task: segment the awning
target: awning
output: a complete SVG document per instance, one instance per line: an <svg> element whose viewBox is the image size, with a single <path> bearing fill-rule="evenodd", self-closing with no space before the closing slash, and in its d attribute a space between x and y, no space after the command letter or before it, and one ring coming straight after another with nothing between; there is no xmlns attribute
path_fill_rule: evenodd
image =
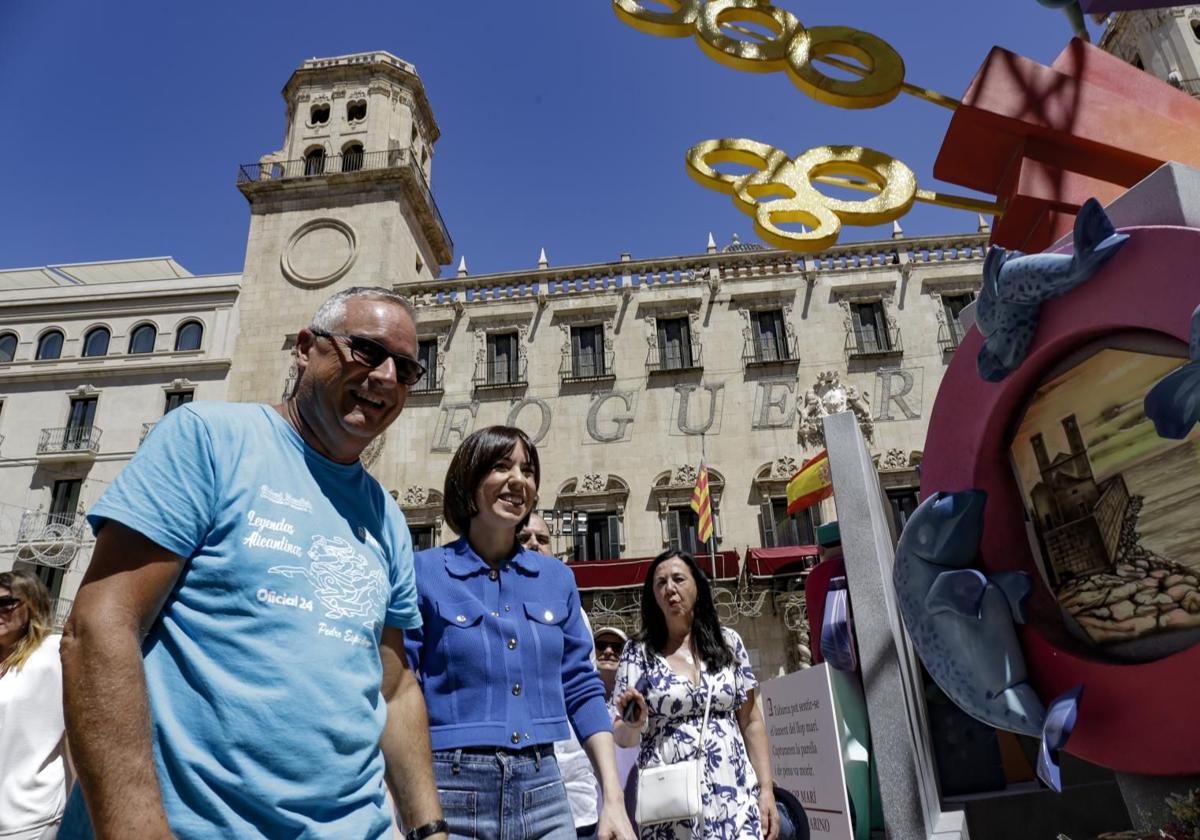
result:
<svg viewBox="0 0 1200 840"><path fill-rule="evenodd" d="M750 575L763 577L798 574L810 568L818 562L818 547L813 545L767 548L750 548L747 552L746 562Z"/></svg>
<svg viewBox="0 0 1200 840"><path fill-rule="evenodd" d="M580 590L641 587L654 557L607 560L573 562L568 564L575 575L577 586ZM717 552L715 556L705 554L694 556L700 567L714 579L737 579L740 557L736 550Z"/></svg>

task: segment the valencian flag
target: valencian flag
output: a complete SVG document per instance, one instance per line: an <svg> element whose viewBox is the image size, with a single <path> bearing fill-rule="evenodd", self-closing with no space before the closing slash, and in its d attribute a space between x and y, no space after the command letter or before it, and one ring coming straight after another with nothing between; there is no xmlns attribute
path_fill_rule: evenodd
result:
<svg viewBox="0 0 1200 840"><path fill-rule="evenodd" d="M820 501L833 495L832 481L827 452L823 450L813 458L806 462L788 483L786 491L787 497L787 514L791 515L812 506Z"/></svg>
<svg viewBox="0 0 1200 840"><path fill-rule="evenodd" d="M708 481L708 474L706 466L702 461L700 466L690 506L698 517L697 534L702 543L708 544L713 531L713 520L711 500Z"/></svg>

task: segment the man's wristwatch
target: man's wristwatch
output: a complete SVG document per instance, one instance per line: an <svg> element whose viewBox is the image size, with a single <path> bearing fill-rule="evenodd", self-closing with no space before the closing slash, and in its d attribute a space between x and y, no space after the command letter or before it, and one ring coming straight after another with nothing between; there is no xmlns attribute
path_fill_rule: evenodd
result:
<svg viewBox="0 0 1200 840"><path fill-rule="evenodd" d="M448 834L448 823L443 819L438 819L421 826L409 830L405 835L405 840L424 840L427 838L440 833Z"/></svg>

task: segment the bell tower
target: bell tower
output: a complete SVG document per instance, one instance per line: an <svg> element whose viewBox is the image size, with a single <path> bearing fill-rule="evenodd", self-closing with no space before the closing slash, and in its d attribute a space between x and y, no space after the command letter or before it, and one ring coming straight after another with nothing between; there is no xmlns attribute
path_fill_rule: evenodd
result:
<svg viewBox="0 0 1200 840"><path fill-rule="evenodd" d="M1110 15L1099 46L1110 53L1195 97L1200 98L1200 4L1174 7L1115 12Z"/></svg>
<svg viewBox="0 0 1200 840"><path fill-rule="evenodd" d="M433 198L430 185L433 146L440 134L420 78L412 65L385 51L306 60L283 87L286 121L283 148L239 168L237 186L250 204L251 216L239 304L239 330L229 382L230 400L277 402L290 387L292 339L323 300L336 290L355 285L377 285L397 288L438 277L440 266L452 262L453 244Z"/></svg>

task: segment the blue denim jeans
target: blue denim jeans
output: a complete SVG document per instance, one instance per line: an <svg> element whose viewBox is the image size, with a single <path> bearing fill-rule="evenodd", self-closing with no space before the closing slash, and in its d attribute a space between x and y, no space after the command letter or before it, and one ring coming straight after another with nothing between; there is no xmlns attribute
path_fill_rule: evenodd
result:
<svg viewBox="0 0 1200 840"><path fill-rule="evenodd" d="M539 749L519 751L496 750L485 753L455 750L433 751L433 764L438 791L451 840L575 840L576 835L566 793L551 746Z"/></svg>

